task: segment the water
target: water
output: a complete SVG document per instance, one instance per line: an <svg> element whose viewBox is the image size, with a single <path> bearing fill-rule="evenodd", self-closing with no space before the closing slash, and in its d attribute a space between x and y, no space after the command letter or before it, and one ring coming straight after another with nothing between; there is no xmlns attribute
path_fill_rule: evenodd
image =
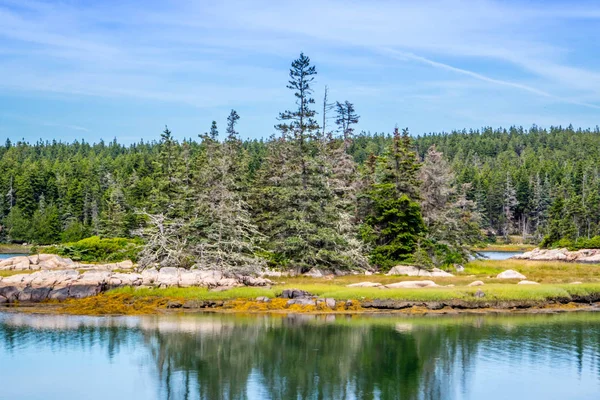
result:
<svg viewBox="0 0 600 400"><path fill-rule="evenodd" d="M484 260L485 259L494 260L505 260L517 255L525 253L522 251L479 251L478 253L483 256L485 256Z"/></svg>
<svg viewBox="0 0 600 400"><path fill-rule="evenodd" d="M22 254L10 253L4 254L0 253L0 260L5 259L11 258L14 257L28 255L26 254Z"/></svg>
<svg viewBox="0 0 600 400"><path fill-rule="evenodd" d="M542 399L597 399L600 392L600 313L586 313L553 315L415 317L381 316L242 316L205 314L107 318L35 315L0 313L0 399L7 399L273 399Z"/></svg>

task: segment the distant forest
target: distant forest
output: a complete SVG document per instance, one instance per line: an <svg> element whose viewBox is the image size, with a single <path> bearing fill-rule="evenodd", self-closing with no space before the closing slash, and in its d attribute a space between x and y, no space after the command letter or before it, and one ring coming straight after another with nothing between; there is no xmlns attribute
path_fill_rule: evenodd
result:
<svg viewBox="0 0 600 400"><path fill-rule="evenodd" d="M331 269L386 268L400 261L428 267L463 262L469 254L468 247L485 240L500 241L519 234L528 242L550 245L572 245L600 234L600 131L558 127L525 129L518 127L430 134L414 137L405 129L390 129L390 133L353 132L360 117L350 101L328 102L327 96L318 108L311 96L315 68L303 53L290 68L291 110L280 113L275 135L261 140L241 140L236 125L241 116L233 109L223 128L216 121L196 138L177 141L166 127L160 141L142 142L125 146L115 140L109 143L7 142L0 150L0 242L47 244L76 241L90 236L142 238L145 245L139 260L143 264L203 266L216 265L236 271L268 265L307 270L314 266Z"/></svg>

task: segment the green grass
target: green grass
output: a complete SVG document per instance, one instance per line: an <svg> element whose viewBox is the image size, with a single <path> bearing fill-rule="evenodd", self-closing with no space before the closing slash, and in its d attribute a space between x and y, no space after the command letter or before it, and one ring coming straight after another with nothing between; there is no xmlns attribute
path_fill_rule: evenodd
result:
<svg viewBox="0 0 600 400"><path fill-rule="evenodd" d="M0 244L0 254L7 254L11 253L22 254L28 254L31 247L32 246L25 246L18 244Z"/></svg>
<svg viewBox="0 0 600 400"><path fill-rule="evenodd" d="M137 297L164 297L191 300L220 300L251 299L261 296L276 297L286 288L296 288L304 290L321 297L329 297L339 300L392 299L397 300L430 302L437 301L463 300L471 302L492 301L542 301L554 299L570 299L572 295L582 295L600 294L600 283L593 283L578 285L538 285L491 284L480 287L448 287L411 289L348 288L344 286L316 283L312 284L279 286L272 288L256 288L242 287L220 292L211 292L204 288L136 289L128 287L112 290L108 294L127 294ZM482 299L475 298L473 294L479 289L483 290L486 296Z"/></svg>
<svg viewBox="0 0 600 400"><path fill-rule="evenodd" d="M15 275L20 274L30 274L36 271L31 270L19 271L11 270L0 270L0 277L6 277Z"/></svg>
<svg viewBox="0 0 600 400"><path fill-rule="evenodd" d="M513 244L489 244L484 247L478 247L473 250L480 251L528 251L532 250L538 246L527 244L511 243Z"/></svg>
<svg viewBox="0 0 600 400"><path fill-rule="evenodd" d="M560 262L547 262L523 260L476 260L469 263L465 266L465 271L458 276L473 275L478 278L492 279L499 273L508 269L513 269L525 275L527 279L542 283L568 283L576 281L587 282L600 282L600 265L594 264L583 264Z"/></svg>

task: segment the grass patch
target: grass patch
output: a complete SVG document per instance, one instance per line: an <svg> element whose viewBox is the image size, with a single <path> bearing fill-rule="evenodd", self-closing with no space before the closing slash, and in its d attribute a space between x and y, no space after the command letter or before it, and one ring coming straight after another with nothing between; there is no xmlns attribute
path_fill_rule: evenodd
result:
<svg viewBox="0 0 600 400"><path fill-rule="evenodd" d="M600 265L594 264L583 264L560 262L547 262L524 260L475 260L467 264L463 273L458 276L473 275L477 277L493 278L499 273L508 269L513 269L525 275L527 279L542 283L568 283L576 281L587 282L600 282Z"/></svg>
<svg viewBox="0 0 600 400"><path fill-rule="evenodd" d="M293 287L307 291L317 296L325 298L329 297L338 300L363 300L386 299L409 301L427 302L461 300L470 302L493 301L543 301L557 299L568 299L575 295L579 296L600 295L600 283L579 285L540 285L490 284L480 287L447 287L411 289L348 288L344 286L321 284L316 283L300 285L286 285L274 288L252 288L242 287L220 292L211 292L204 288L137 289L128 287L112 290L107 294L131 296L133 298L165 298L185 300L250 300L259 296L276 297L285 289ZM474 293L481 288L486 296L482 299L474 298Z"/></svg>
<svg viewBox="0 0 600 400"><path fill-rule="evenodd" d="M473 249L476 251L529 251L539 246L528 244L510 243L512 244L489 244L484 247L479 247Z"/></svg>
<svg viewBox="0 0 600 400"><path fill-rule="evenodd" d="M31 270L23 270L19 271L13 270L0 270L0 277L7 277L20 274L30 274L36 271Z"/></svg>
<svg viewBox="0 0 600 400"><path fill-rule="evenodd" d="M25 254L23 255L29 254L31 246L27 245L28 246L25 246L17 244L0 244L0 254L9 254L13 253L18 254Z"/></svg>

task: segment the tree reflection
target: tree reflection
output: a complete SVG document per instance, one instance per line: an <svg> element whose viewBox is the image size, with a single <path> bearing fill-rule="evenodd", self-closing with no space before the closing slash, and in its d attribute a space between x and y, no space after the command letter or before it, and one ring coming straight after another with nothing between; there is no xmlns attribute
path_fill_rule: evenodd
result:
<svg viewBox="0 0 600 400"><path fill-rule="evenodd" d="M309 316L240 317L216 315L176 316L141 318L125 326L106 318L101 325L78 322L75 326L67 316L62 325L55 318L50 326L27 320L4 322L0 319L0 346L9 351L18 351L19 347L42 342L57 349L87 348L93 345L103 345L108 359L132 346L139 348L141 342L153 368L162 399L241 399L254 398L277 399L391 399L421 400L462 397L458 393L468 393L478 361L483 359L517 365L527 360L573 369L596 368L600 365L600 316L587 316L484 317L422 318L328 318Z"/></svg>

